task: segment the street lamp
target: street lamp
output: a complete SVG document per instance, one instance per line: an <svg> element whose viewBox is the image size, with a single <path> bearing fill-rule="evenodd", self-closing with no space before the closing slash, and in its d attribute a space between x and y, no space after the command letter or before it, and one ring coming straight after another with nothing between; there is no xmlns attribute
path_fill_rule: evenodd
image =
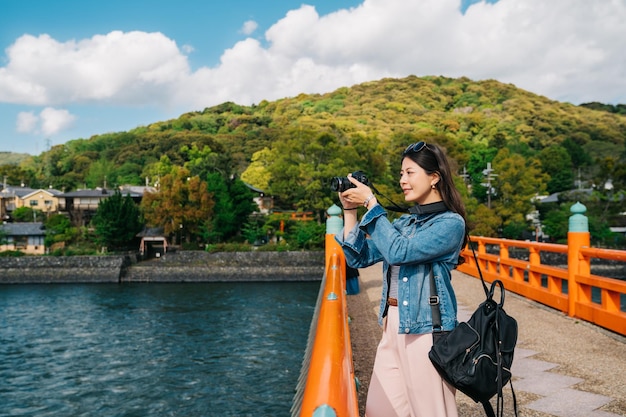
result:
<svg viewBox="0 0 626 417"><path fill-rule="evenodd" d="M490 209L491 207L491 198L493 187L492 189L491 182L499 175L492 172L495 171L491 168L491 164L489 161L487 164L487 169L483 170L482 172L483 174L486 178L487 182L485 183L481 183L482 186L487 187L488 208Z"/></svg>

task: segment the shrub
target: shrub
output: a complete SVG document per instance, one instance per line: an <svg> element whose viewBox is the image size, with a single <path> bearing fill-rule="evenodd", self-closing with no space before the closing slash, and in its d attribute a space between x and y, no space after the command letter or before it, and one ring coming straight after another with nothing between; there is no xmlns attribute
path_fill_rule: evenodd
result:
<svg viewBox="0 0 626 417"><path fill-rule="evenodd" d="M9 251L4 251L0 252L0 257L18 257L25 256L25 254L23 252L14 250L7 250Z"/></svg>

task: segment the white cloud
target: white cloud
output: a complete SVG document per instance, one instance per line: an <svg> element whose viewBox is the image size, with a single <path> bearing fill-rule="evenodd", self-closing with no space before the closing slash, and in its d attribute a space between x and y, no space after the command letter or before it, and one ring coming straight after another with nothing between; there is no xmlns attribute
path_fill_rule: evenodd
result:
<svg viewBox="0 0 626 417"><path fill-rule="evenodd" d="M305 5L290 11L265 32L266 46L251 37L239 42L223 52L219 65L191 71L185 54L193 50L185 46L179 49L174 41L159 33L113 32L78 41L59 42L46 35L21 37L7 49L7 66L0 68L0 101L43 106L90 102L199 109L225 101L247 104L305 93L319 93L369 80L390 76L425 75L466 76L472 79L496 79L554 99L579 103L587 101L626 103L626 55L622 52L626 35L626 0L591 2L584 0L501 0L494 4L478 2L461 15L459 0L364 0L360 6L320 16L312 6ZM255 21L244 23L243 33L252 33L257 29Z"/></svg>
<svg viewBox="0 0 626 417"><path fill-rule="evenodd" d="M16 131L20 133L35 134L42 134L48 137L63 131L71 127L76 119L76 116L71 114L67 109L57 109L50 107L45 107L38 116L33 112L20 112L17 117L16 124Z"/></svg>
<svg viewBox="0 0 626 417"><path fill-rule="evenodd" d="M16 131L20 133L32 133L36 131L39 118L32 112L21 112L17 114L16 127Z"/></svg>
<svg viewBox="0 0 626 417"><path fill-rule="evenodd" d="M258 28L258 23L253 20L249 20L245 22L244 23L240 33L242 33L246 35L250 35L251 34Z"/></svg>
<svg viewBox="0 0 626 417"><path fill-rule="evenodd" d="M41 124L41 131L46 136L51 136L60 132L72 126L76 118L76 117L67 110L63 109L55 109L47 106L40 114Z"/></svg>
<svg viewBox="0 0 626 417"><path fill-rule="evenodd" d="M37 36L23 35L7 49L8 65L0 70L0 101L34 105L84 102L143 103L156 99L165 100L170 93L169 89L189 71L186 56L180 53L174 41L159 33L130 32L126 33L115 31L105 35L96 35L89 39L61 43L46 35Z"/></svg>

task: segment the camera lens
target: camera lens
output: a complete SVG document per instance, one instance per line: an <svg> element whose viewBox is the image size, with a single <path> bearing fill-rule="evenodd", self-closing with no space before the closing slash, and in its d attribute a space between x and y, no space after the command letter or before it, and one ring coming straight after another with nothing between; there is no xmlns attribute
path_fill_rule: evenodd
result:
<svg viewBox="0 0 626 417"><path fill-rule="evenodd" d="M350 188L354 188L355 186L349 181L347 177L333 177L330 183L330 187L331 191L340 192L342 192Z"/></svg>

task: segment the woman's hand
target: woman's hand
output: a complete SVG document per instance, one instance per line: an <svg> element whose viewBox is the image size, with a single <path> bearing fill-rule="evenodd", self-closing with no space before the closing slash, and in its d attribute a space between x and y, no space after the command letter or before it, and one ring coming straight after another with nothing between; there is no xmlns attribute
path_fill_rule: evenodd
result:
<svg viewBox="0 0 626 417"><path fill-rule="evenodd" d="M344 209L354 209L364 205L364 202L368 201L371 205L371 201L375 202L375 198L370 187L353 178L351 174L347 174L347 178L356 188L350 188L343 192L338 193L342 205Z"/></svg>
<svg viewBox="0 0 626 417"><path fill-rule="evenodd" d="M344 196L347 191L343 191L345 192L339 192L338 195L342 206L344 210L354 210L354 209L358 208L359 204L352 202L348 196Z"/></svg>

